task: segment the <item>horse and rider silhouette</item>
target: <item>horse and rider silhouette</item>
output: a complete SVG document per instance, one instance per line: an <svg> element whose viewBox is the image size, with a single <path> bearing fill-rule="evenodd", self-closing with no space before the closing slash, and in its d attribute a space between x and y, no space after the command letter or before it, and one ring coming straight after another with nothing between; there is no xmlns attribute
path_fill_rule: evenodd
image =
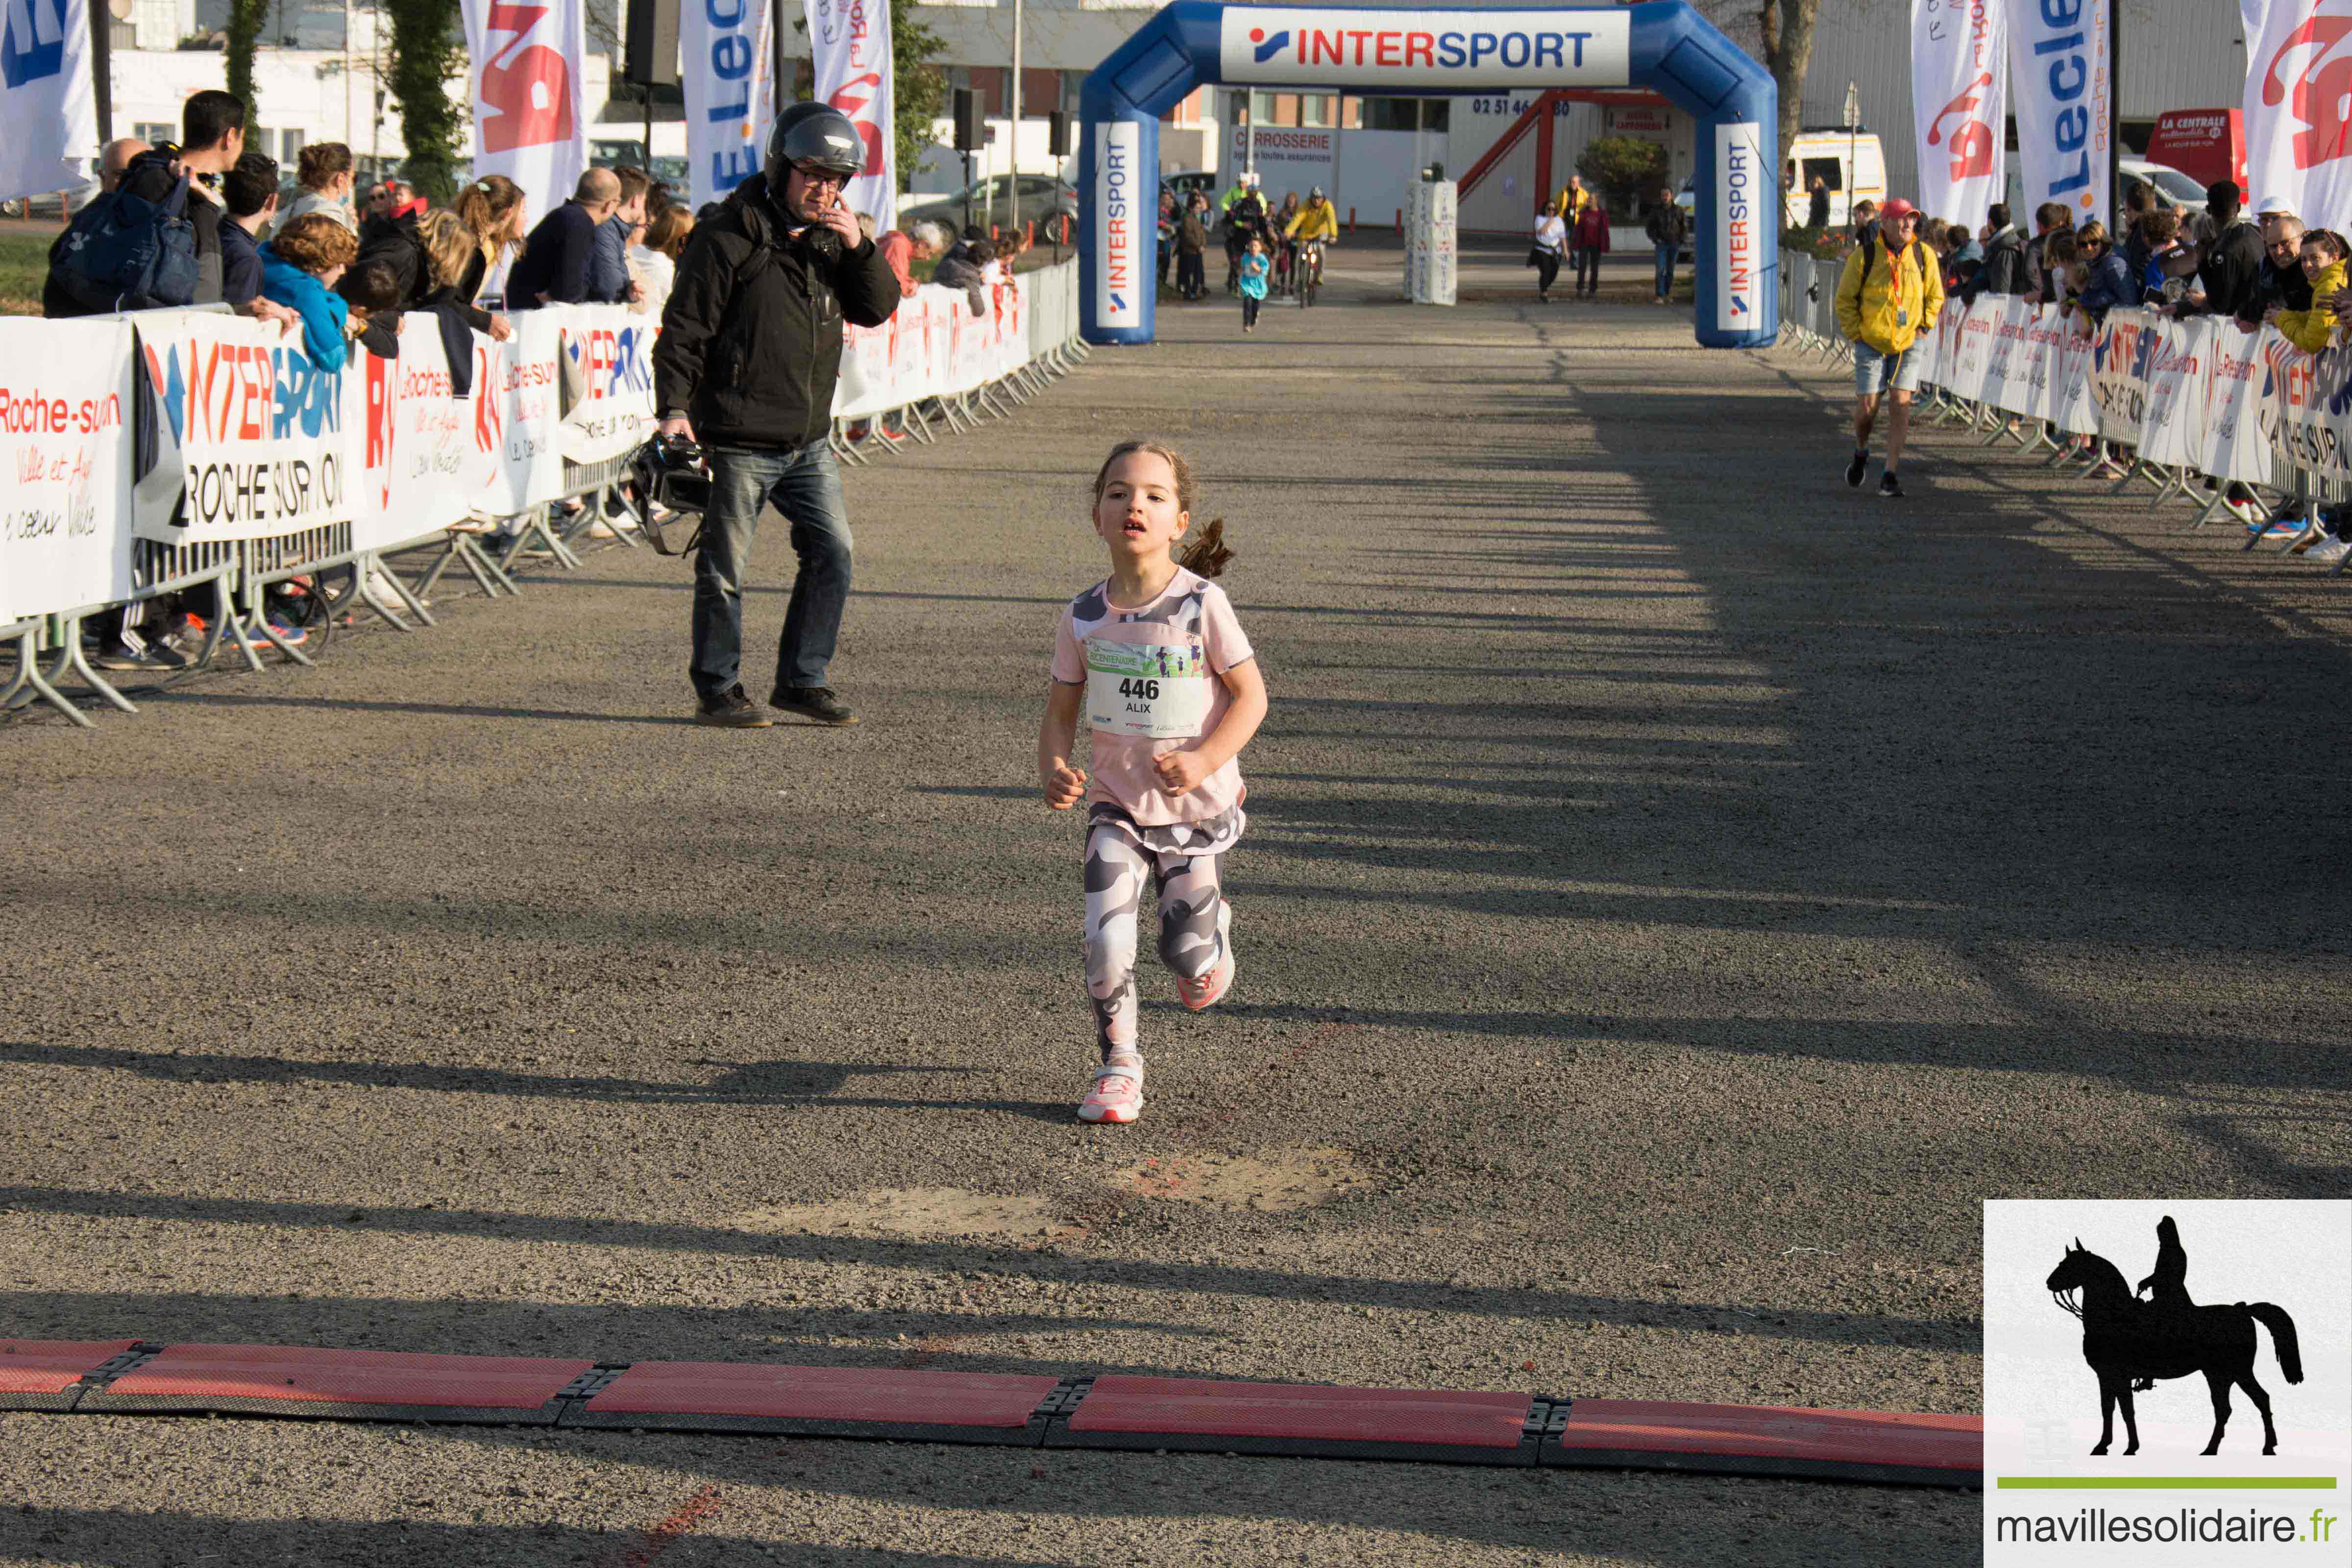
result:
<svg viewBox="0 0 2352 1568"><path fill-rule="evenodd" d="M2253 1377L2257 1321L2270 1329L2276 1358L2289 1384L2303 1381L2298 1336L2289 1313L2270 1302L2198 1306L2186 1290L2188 1258L2174 1220L2168 1215L2159 1220L2157 1267L2136 1291L2126 1288L2122 1273L2103 1258L2084 1248L2078 1237L2045 1283L2058 1305L2083 1321L2083 1355L2098 1378L2103 1426L2094 1457L2109 1452L2116 1408L2120 1405L2128 1437L2126 1457L2139 1450L2133 1394L2153 1388L2156 1380L2203 1373L2210 1393L2215 1422L2203 1456L2217 1454L2231 1414L2229 1389L2233 1383L2243 1389L2263 1418L2265 1456L2276 1454L2276 1436L2268 1394Z"/></svg>

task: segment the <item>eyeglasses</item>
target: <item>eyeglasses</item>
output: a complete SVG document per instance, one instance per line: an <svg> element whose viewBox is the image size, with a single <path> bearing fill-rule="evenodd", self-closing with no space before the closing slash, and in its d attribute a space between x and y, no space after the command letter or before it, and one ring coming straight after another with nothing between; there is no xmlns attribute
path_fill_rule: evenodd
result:
<svg viewBox="0 0 2352 1568"><path fill-rule="evenodd" d="M792 168L811 184L836 187L844 187L850 176L807 163L794 163Z"/></svg>

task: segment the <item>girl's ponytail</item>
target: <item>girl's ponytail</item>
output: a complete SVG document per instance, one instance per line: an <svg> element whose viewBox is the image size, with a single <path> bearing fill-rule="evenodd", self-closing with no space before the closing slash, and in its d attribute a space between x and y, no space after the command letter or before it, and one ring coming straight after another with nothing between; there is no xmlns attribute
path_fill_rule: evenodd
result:
<svg viewBox="0 0 2352 1568"><path fill-rule="evenodd" d="M1211 521L1175 557L1177 566L1202 577L1212 579L1218 577L1235 553L1223 543L1223 520L1219 518Z"/></svg>

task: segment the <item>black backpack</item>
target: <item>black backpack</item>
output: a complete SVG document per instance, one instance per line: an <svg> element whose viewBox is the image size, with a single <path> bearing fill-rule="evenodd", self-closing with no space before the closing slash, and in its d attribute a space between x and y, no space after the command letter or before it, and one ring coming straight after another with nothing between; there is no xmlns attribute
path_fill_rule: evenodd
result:
<svg viewBox="0 0 2352 1568"><path fill-rule="evenodd" d="M189 176L179 171L171 192L157 202L142 198L125 185L98 199L78 215L51 253L50 277L76 303L95 313L190 305L200 283L195 226L188 215Z"/></svg>

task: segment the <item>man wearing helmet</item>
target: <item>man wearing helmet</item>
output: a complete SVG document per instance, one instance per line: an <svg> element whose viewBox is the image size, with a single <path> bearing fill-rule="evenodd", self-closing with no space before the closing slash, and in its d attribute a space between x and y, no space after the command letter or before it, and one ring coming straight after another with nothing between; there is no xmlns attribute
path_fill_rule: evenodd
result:
<svg viewBox="0 0 2352 1568"><path fill-rule="evenodd" d="M742 582L761 504L772 504L788 521L800 566L784 619L772 705L828 725L855 723L856 716L824 683L851 581L851 533L828 437L845 320L868 328L887 321L901 299L896 277L844 199L845 184L865 165L865 144L854 121L826 104L809 102L788 107L775 123L763 172L740 184L710 218L697 224L677 268L654 358L661 436L698 439L709 454L712 490L697 556L689 673L698 696L697 722L727 727L766 727L772 719L746 696L740 679Z"/></svg>

